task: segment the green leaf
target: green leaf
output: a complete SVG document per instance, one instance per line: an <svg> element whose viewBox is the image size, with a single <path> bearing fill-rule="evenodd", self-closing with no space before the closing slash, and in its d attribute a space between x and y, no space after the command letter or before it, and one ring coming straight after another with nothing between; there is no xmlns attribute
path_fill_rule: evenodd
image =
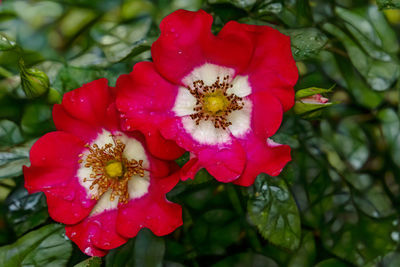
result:
<svg viewBox="0 0 400 267"><path fill-rule="evenodd" d="M377 116L382 124L382 132L386 142L387 147L390 152L393 161L400 167L400 122L399 118L397 114L394 110L390 109L384 109L379 112Z"/></svg>
<svg viewBox="0 0 400 267"><path fill-rule="evenodd" d="M263 237L276 245L292 250L297 249L300 242L301 232L299 212L298 211L297 206L284 180L262 174L257 177L257 178L254 184L252 193L248 203L248 212L251 220L257 227Z"/></svg>
<svg viewBox="0 0 400 267"><path fill-rule="evenodd" d="M344 262L338 259L332 258L330 259L324 260L318 263L315 267L349 267L349 265Z"/></svg>
<svg viewBox="0 0 400 267"><path fill-rule="evenodd" d="M7 206L7 210L6 217L9 224L13 229L18 236L19 236L32 229L44 223L48 219L48 215L46 201L45 197L43 193L28 194L27 190L24 188L20 188L8 195L6 202Z"/></svg>
<svg viewBox="0 0 400 267"><path fill-rule="evenodd" d="M379 264L378 266L385 267L393 267L400 266L400 253L398 252L391 252L386 255L385 256Z"/></svg>
<svg viewBox="0 0 400 267"><path fill-rule="evenodd" d="M382 218L387 217L396 213L396 212L390 199L380 183L376 183L376 184L370 187L362 192L353 194L354 201L359 208L366 214L372 217L377 218ZM361 175L359 179L366 179L366 177Z"/></svg>
<svg viewBox="0 0 400 267"><path fill-rule="evenodd" d="M135 239L132 238L126 243L120 247L117 248L110 251L105 258L105 266L108 267L132 266L134 266L134 251Z"/></svg>
<svg viewBox="0 0 400 267"><path fill-rule="evenodd" d="M289 262L287 266L289 267L306 266L312 266L316 257L316 248L314 238L312 232L303 232L303 234L301 244L298 250L294 253Z"/></svg>
<svg viewBox="0 0 400 267"><path fill-rule="evenodd" d="M72 252L72 244L65 238L63 225L55 224L51 224L31 232L25 235L12 244L6 246L0 247L0 265L5 267L24 266L65 266Z"/></svg>
<svg viewBox="0 0 400 267"><path fill-rule="evenodd" d="M213 267L218 267L239 266L255 266L253 267L259 266L278 267L279 265L273 260L272 259L260 254L257 254L252 252L248 252L246 253L242 253L227 257L226 259L220 261L213 265Z"/></svg>
<svg viewBox="0 0 400 267"><path fill-rule="evenodd" d="M323 29L335 36L342 42L346 49L349 55L351 62L364 77L368 83L374 90L381 91L389 89L394 82L398 78L400 71L399 65L397 59L392 57L388 60L381 60L373 58L368 55L345 33L341 29L334 25L329 23L323 24Z"/></svg>
<svg viewBox="0 0 400 267"><path fill-rule="evenodd" d="M102 258L98 257L91 257L73 266L76 267L101 267L102 262Z"/></svg>
<svg viewBox="0 0 400 267"><path fill-rule="evenodd" d="M296 101L294 108L293 108L295 113L307 119L314 119L321 116L322 113L321 113L323 109L333 105L332 103L318 104L316 104L304 103L300 101Z"/></svg>
<svg viewBox="0 0 400 267"><path fill-rule="evenodd" d="M100 24L97 28L92 31L92 34L101 47L105 55L109 62L114 63L121 61L127 57L136 55L150 49L151 44L145 39L150 29L152 20L148 16L137 21L133 24L118 24L107 22Z"/></svg>
<svg viewBox="0 0 400 267"><path fill-rule="evenodd" d="M393 9L395 8L399 9L400 7L400 0L377 0L377 3L380 9Z"/></svg>
<svg viewBox="0 0 400 267"><path fill-rule="evenodd" d="M364 164L367 160L369 156L369 142L365 133L362 128L359 127L356 122L350 119L342 120L333 136L333 141L335 145L336 150L341 154L343 158L347 160L350 165L355 169L360 169Z"/></svg>
<svg viewBox="0 0 400 267"><path fill-rule="evenodd" d="M257 1L258 0L208 0L208 3L213 4L224 4L226 3L234 5L236 7L247 10L250 10L254 5Z"/></svg>
<svg viewBox="0 0 400 267"><path fill-rule="evenodd" d="M165 249L165 244L164 239L155 236L150 230L146 229L142 229L137 236L135 242L134 260L135 266L139 266L148 267L152 266L157 267L161 267L164 255Z"/></svg>
<svg viewBox="0 0 400 267"><path fill-rule="evenodd" d="M9 178L21 175L22 173L22 165L29 165L29 151L35 140L30 141L25 143L21 145L2 150L0 150L0 179L5 178Z"/></svg>
<svg viewBox="0 0 400 267"><path fill-rule="evenodd" d="M25 108L21 121L21 127L24 133L31 135L38 135L43 134L53 129L54 127L52 120L52 115L51 106L46 104L38 103L31 103L33 104L28 104Z"/></svg>
<svg viewBox="0 0 400 267"><path fill-rule="evenodd" d="M341 57L336 57L336 61L341 72L346 82L348 91L353 95L355 102L361 105L370 109L373 109L377 107L381 104L383 100L383 96L379 93L370 89L367 85L361 78L348 61Z"/></svg>
<svg viewBox="0 0 400 267"><path fill-rule="evenodd" d="M301 29L296 29L282 30L282 32L290 36L291 40L292 52L295 60L302 60L310 58L316 56L319 52L326 44L328 40L325 34L316 28L305 28Z"/></svg>
<svg viewBox="0 0 400 267"><path fill-rule="evenodd" d="M1 120L0 123L0 146L10 146L18 144L24 141L24 139L18 126L18 125L11 121L7 120Z"/></svg>
<svg viewBox="0 0 400 267"><path fill-rule="evenodd" d="M4 51L12 49L16 46L16 44L8 39L3 33L0 33L0 51Z"/></svg>
<svg viewBox="0 0 400 267"><path fill-rule="evenodd" d="M386 254L394 250L398 243L400 233L398 227L394 225L394 219L392 218L377 220L373 220L365 216L361 216L357 217L356 213L352 212L349 206L340 214L334 212L330 222L323 225L321 235L322 240L326 249L339 257L344 259L358 266L366 266L375 263ZM336 199L340 202L340 197Z"/></svg>

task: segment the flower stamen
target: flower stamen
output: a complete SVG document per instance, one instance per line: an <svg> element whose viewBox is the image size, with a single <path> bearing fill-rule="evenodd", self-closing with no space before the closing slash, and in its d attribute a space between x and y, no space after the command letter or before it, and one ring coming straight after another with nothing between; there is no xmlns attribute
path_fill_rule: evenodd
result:
<svg viewBox="0 0 400 267"><path fill-rule="evenodd" d="M227 90L234 86L228 82L230 76L228 75L221 81L219 76L212 85L205 85L204 80L198 80L193 82L192 87L188 86L187 88L192 95L196 98L196 105L193 109L197 113L189 115L195 122L198 126L202 119L206 121L211 120L213 123L215 128L220 128L225 129L232 124L227 118L230 113L236 110L241 110L244 105L242 98L232 94L228 94Z"/></svg>
<svg viewBox="0 0 400 267"><path fill-rule="evenodd" d="M92 200L93 199L99 200L102 195L109 190L111 190L110 200L113 201L118 195L119 199L119 203L127 203L129 200L129 196L128 183L131 178L136 175L144 177L143 160L136 161L135 159L128 160L123 154L125 147L125 145L113 135L111 135L113 142L100 147L96 144L91 145L87 144L84 146L89 150L89 154L83 159L84 154L80 154L78 163L84 163L84 167L91 168L92 171L89 178L84 178L83 182L91 181L89 189L93 190L97 187L96 193L91 195Z"/></svg>

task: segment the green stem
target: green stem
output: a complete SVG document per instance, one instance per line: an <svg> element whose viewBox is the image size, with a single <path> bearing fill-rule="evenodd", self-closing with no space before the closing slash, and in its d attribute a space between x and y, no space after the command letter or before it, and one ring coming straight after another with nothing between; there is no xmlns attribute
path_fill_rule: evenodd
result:
<svg viewBox="0 0 400 267"><path fill-rule="evenodd" d="M0 76L2 76L4 78L8 78L13 76L13 74L4 68L0 66Z"/></svg>

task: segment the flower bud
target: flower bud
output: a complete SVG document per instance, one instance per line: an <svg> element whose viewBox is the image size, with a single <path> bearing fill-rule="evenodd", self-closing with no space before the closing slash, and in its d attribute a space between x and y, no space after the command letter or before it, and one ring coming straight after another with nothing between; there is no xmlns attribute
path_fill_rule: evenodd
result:
<svg viewBox="0 0 400 267"><path fill-rule="evenodd" d="M328 89L316 88L306 88L308 89L303 89L296 92L296 102L294 108L294 112L299 115L305 118L312 119L321 115L322 109L332 105L328 98L322 96L321 93L325 93L330 92L333 88Z"/></svg>
<svg viewBox="0 0 400 267"><path fill-rule="evenodd" d="M44 94L49 90L50 84L48 76L43 72L37 69L30 68L26 68L22 59L19 64L21 81L22 88L25 94L29 98L33 98L38 97Z"/></svg>

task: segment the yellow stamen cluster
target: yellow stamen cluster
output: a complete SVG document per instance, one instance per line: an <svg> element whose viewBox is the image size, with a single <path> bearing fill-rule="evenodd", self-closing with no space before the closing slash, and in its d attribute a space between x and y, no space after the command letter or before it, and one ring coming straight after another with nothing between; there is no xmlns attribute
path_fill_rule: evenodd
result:
<svg viewBox="0 0 400 267"><path fill-rule="evenodd" d="M129 199L128 183L132 176L137 175L143 177L144 175L144 170L142 166L143 162L142 160L137 161L133 159L129 160L123 156L125 145L112 134L113 144L109 143L100 148L97 144L91 145L87 144L84 146L88 148L89 153L85 159L83 154L78 155L81 158L78 163L84 163L84 167L93 169L90 178L84 178L84 182L91 181L90 190L92 190L96 187L96 193L91 195L91 198L98 200L106 192L111 189L111 193L110 200L113 201L118 195L120 203L127 203Z"/></svg>
<svg viewBox="0 0 400 267"><path fill-rule="evenodd" d="M200 121L204 119L205 121L210 120L213 122L215 128L221 128L225 130L228 126L232 124L226 117L233 111L242 109L244 105L242 98L232 94L228 95L227 90L233 86L229 82L229 74L221 81L219 76L212 85L205 85L203 80L194 81L192 86L187 88L196 99L196 105L194 108L195 114L190 115L193 120L199 125Z"/></svg>

